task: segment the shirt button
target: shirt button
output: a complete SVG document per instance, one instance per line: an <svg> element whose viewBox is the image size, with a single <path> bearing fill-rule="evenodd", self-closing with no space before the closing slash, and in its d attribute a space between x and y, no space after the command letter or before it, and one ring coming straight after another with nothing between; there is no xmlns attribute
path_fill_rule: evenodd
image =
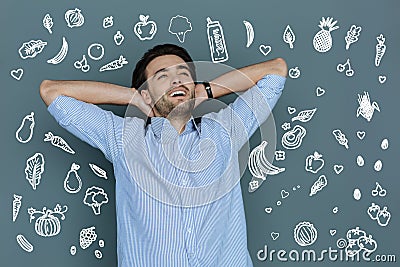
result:
<svg viewBox="0 0 400 267"><path fill-rule="evenodd" d="M188 228L187 231L189 233L193 232L192 231L192 228Z"/></svg>

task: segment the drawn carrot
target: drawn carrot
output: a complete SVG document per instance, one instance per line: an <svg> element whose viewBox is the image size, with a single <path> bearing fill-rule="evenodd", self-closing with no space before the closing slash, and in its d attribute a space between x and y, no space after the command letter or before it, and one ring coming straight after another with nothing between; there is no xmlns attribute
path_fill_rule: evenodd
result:
<svg viewBox="0 0 400 267"><path fill-rule="evenodd" d="M379 42L378 43L376 46L375 64L375 65L377 68L380 64L381 60L383 57L385 53L386 49L386 45L384 44L385 40L383 34L381 34L375 39Z"/></svg>
<svg viewBox="0 0 400 267"><path fill-rule="evenodd" d="M15 222L19 213L20 209L22 203L21 202L22 196L21 196L14 194L14 199L12 204L13 208L12 207L13 222Z"/></svg>
<svg viewBox="0 0 400 267"><path fill-rule="evenodd" d="M75 154L75 152L67 143L64 139L59 136L55 136L50 132L48 132L45 136L44 141L46 142L50 141L52 145L62 149L63 150L71 154Z"/></svg>
<svg viewBox="0 0 400 267"><path fill-rule="evenodd" d="M117 59L112 61L101 67L99 71L101 72L109 70L114 70L122 68L124 65L128 64L128 61L122 55Z"/></svg>

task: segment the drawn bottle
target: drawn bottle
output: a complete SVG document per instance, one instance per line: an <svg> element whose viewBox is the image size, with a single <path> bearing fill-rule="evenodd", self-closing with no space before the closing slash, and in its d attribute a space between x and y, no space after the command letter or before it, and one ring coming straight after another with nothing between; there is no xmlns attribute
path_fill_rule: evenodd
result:
<svg viewBox="0 0 400 267"><path fill-rule="evenodd" d="M219 62L223 62L227 60L228 60L228 53L226 48L226 44L224 38L223 30L221 25L220 25L219 21L212 21L208 16L207 19L207 32L210 49L212 61L215 63Z"/></svg>

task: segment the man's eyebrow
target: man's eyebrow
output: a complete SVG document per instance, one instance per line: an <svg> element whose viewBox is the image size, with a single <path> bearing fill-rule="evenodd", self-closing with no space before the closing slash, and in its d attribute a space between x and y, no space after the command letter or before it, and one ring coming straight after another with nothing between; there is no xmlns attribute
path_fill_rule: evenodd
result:
<svg viewBox="0 0 400 267"><path fill-rule="evenodd" d="M153 78L154 80L154 77L159 73L168 71L167 70L167 68L162 68L158 70L154 73ZM176 68L179 69L184 69L190 72L190 69L185 65L177 65Z"/></svg>

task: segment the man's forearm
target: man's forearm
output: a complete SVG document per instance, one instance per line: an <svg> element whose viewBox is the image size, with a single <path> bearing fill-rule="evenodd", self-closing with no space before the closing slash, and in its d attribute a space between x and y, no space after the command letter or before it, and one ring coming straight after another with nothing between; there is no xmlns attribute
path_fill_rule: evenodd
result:
<svg viewBox="0 0 400 267"><path fill-rule="evenodd" d="M40 93L43 100L47 106L51 104L57 96L62 95L68 96L88 103L99 104L115 104L124 105L129 103L135 93L136 90L118 85L100 82L90 81L58 81L44 80L40 86Z"/></svg>
<svg viewBox="0 0 400 267"><path fill-rule="evenodd" d="M279 57L275 59L255 64L241 68L237 70L231 71L225 74L218 77L211 82L212 91L215 98L234 92L239 92L244 91L256 84L258 80L259 80L266 75L270 74L274 74L279 75L285 77L287 76L287 66L285 61Z"/></svg>

